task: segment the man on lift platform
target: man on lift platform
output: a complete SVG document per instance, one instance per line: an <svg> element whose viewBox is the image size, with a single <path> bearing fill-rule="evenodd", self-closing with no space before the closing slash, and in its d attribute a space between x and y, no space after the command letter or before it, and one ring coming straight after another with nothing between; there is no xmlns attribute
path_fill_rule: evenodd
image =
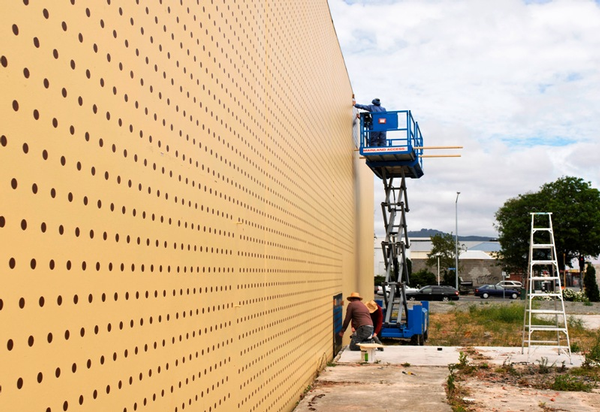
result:
<svg viewBox="0 0 600 412"><path fill-rule="evenodd" d="M371 131L369 138L369 146L380 147L386 146L386 131ZM376 98L372 101L372 105L368 105L354 104L355 107L359 109L365 110L371 113L375 113L386 112L385 108L381 106L380 98Z"/></svg>

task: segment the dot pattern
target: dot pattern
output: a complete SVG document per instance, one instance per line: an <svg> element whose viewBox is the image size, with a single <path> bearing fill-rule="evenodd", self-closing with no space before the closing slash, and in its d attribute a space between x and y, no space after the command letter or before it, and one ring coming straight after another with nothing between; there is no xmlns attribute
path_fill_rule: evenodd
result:
<svg viewBox="0 0 600 412"><path fill-rule="evenodd" d="M332 300L356 274L357 220L362 212L357 197L353 157L351 89L326 0L150 0L52 1L17 0L6 3L0 16L0 258L0 410L55 411L290 411L320 366L332 356Z"/></svg>

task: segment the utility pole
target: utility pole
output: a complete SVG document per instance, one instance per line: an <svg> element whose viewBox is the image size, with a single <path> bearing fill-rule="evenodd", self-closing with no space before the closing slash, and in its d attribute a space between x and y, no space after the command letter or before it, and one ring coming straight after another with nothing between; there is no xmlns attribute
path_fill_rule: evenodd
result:
<svg viewBox="0 0 600 412"><path fill-rule="evenodd" d="M456 286L455 286L457 290L459 289L458 278L459 280L458 259L458 201L460 193L461 192L457 192L457 194L455 202L455 280Z"/></svg>

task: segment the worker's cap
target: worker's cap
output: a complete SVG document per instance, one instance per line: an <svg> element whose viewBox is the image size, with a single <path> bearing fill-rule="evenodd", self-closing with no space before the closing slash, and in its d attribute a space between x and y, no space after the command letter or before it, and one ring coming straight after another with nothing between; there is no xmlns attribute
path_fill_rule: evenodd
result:
<svg viewBox="0 0 600 412"><path fill-rule="evenodd" d="M376 98L372 100L372 104L377 106L381 105L379 104L381 103L379 98Z"/></svg>
<svg viewBox="0 0 600 412"><path fill-rule="evenodd" d="M367 308L368 308L370 313L372 313L376 311L378 307L378 305L375 301L371 300L365 304Z"/></svg>
<svg viewBox="0 0 600 412"><path fill-rule="evenodd" d="M354 292L349 296L348 295L347 300L356 299L362 300L363 299L358 292Z"/></svg>

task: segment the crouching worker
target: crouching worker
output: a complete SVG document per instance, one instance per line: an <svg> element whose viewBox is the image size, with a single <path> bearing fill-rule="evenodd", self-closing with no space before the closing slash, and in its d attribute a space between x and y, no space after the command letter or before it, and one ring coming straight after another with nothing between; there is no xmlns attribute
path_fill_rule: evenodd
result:
<svg viewBox="0 0 600 412"><path fill-rule="evenodd" d="M362 343L371 339L373 334L373 324L369 310L362 302L362 297L356 292L354 292L346 299L350 302L346 310L346 316L340 333L338 334L343 337L343 335L350 323L354 332L351 337L350 348L351 351L360 351L359 343Z"/></svg>

